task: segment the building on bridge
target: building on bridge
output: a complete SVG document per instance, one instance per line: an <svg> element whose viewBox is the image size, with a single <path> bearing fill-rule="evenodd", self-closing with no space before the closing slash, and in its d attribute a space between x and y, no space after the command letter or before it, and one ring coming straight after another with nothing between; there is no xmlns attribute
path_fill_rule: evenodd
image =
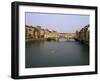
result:
<svg viewBox="0 0 100 81"><path fill-rule="evenodd" d="M66 33L65 38L69 40L70 39L74 39L75 37L75 33Z"/></svg>
<svg viewBox="0 0 100 81"><path fill-rule="evenodd" d="M75 38L76 34L74 33L60 33L60 38L65 38L66 40L73 39Z"/></svg>

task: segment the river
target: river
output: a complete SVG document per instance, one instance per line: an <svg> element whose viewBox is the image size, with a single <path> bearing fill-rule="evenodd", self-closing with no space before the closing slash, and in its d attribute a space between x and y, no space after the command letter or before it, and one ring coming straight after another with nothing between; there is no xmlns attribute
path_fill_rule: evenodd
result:
<svg viewBox="0 0 100 81"><path fill-rule="evenodd" d="M46 67L50 67L65 66L76 66L89 65L89 47L87 45L83 44L82 44L79 42L77 42L73 40L67 41L65 39L61 39L58 41L42 41L28 42L26 43L25 52L25 67L28 68Z"/></svg>

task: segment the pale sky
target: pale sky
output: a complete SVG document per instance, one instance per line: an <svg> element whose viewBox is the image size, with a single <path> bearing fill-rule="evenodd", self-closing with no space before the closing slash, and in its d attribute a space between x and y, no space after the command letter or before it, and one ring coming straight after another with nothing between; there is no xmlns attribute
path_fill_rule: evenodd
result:
<svg viewBox="0 0 100 81"><path fill-rule="evenodd" d="M43 13L34 13L26 12L25 15L26 20L25 18L25 24L28 25L37 26L38 25L43 27L41 28L52 30L54 30L60 33L72 33L76 32L77 28L78 30L82 28L86 25L89 24L89 17L90 19L89 15L80 15L76 14L78 15L70 14L57 14Z"/></svg>

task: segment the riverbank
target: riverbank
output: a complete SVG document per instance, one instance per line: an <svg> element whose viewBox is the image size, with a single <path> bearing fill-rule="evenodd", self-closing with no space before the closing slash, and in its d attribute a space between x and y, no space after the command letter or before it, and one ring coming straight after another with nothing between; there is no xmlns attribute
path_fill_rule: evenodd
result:
<svg viewBox="0 0 100 81"><path fill-rule="evenodd" d="M27 42L36 41L45 41L47 40L43 38L40 38L36 39L28 39L24 40Z"/></svg>
<svg viewBox="0 0 100 81"><path fill-rule="evenodd" d="M27 42L34 41L59 41L59 38L39 38L37 39L28 39L24 40Z"/></svg>

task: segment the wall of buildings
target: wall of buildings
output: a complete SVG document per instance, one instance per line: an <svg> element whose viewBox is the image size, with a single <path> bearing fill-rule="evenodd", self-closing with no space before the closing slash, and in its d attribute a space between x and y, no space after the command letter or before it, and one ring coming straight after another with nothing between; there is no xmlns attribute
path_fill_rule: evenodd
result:
<svg viewBox="0 0 100 81"><path fill-rule="evenodd" d="M78 40L82 42L83 43L89 44L89 36L90 30L89 29L90 25L87 25L84 27L79 31L77 29L76 34L76 40Z"/></svg>
<svg viewBox="0 0 100 81"><path fill-rule="evenodd" d="M25 35L26 41L37 40L43 40L52 39L50 40L54 39L52 40L58 40L59 36L59 35L60 34L55 31L51 31L47 29L42 29L42 27L40 26L34 27L26 25L25 28Z"/></svg>
<svg viewBox="0 0 100 81"><path fill-rule="evenodd" d="M64 37L62 38L70 39L74 39L74 38L79 41L84 43L89 44L89 34L90 30L89 29L90 25L88 25L84 26L81 30L77 30L76 33L59 33L55 31L51 31L47 29L43 29L41 26L37 26L35 27L26 25L25 28L25 35L26 41L37 40L56 40L56 41L60 39L58 38Z"/></svg>

